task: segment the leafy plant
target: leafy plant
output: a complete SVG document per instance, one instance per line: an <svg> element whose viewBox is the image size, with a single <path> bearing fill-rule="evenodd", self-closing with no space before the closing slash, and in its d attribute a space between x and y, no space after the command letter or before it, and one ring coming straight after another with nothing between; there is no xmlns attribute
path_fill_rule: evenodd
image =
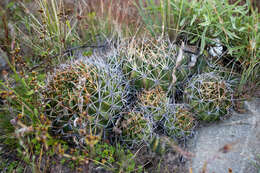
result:
<svg viewBox="0 0 260 173"><path fill-rule="evenodd" d="M136 168L136 164L134 158L134 156L130 150L125 150L125 147L121 146L120 144L116 144L116 146L111 145L107 143L102 143L100 142L94 145L96 146L94 147L95 151L94 155L92 156L96 164L114 172L131 172L135 170Z"/></svg>

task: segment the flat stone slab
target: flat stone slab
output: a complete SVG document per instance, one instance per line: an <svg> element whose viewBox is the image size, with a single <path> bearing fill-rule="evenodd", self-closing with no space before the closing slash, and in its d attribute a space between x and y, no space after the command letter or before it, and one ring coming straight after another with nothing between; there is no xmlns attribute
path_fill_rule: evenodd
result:
<svg viewBox="0 0 260 173"><path fill-rule="evenodd" d="M260 99L255 100L250 102L245 102L248 112L243 114L233 113L232 114L231 118L211 125L207 127L200 128L194 138L188 141L188 149L195 154L191 161L187 163L187 167L191 168L193 173L207 172L208 173L251 173L259 173L260 167L255 166L260 164Z"/></svg>

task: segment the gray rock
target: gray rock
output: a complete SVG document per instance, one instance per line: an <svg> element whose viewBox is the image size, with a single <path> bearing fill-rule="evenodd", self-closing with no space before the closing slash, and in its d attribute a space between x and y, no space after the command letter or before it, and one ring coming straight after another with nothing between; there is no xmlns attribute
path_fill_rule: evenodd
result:
<svg viewBox="0 0 260 173"><path fill-rule="evenodd" d="M0 55L0 71L1 71L7 67L7 64L4 58Z"/></svg>
<svg viewBox="0 0 260 173"><path fill-rule="evenodd" d="M4 69L6 69L8 65L5 59L6 56L7 58L7 56L4 51L3 52L0 48L0 72Z"/></svg>
<svg viewBox="0 0 260 173"><path fill-rule="evenodd" d="M260 144L260 99L256 99L255 101L245 102L246 107L248 108L248 112L244 114L233 113L230 119L217 123L211 125L207 127L203 127L198 130L197 135L193 139L188 142L189 149L196 155L187 165L190 169L191 167L193 173L207 172L210 173L226 173L230 170L232 170L232 173L258 173L260 170L260 168L255 166L255 164L259 164Z"/></svg>

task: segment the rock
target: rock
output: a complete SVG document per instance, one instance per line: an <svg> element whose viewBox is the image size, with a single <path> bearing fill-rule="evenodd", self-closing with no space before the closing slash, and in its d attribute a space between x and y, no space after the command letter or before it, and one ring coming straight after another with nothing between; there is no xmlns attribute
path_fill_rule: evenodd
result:
<svg viewBox="0 0 260 173"><path fill-rule="evenodd" d="M0 51L0 72L5 69L6 69L8 65L5 59L4 58L5 55L2 54L5 52Z"/></svg>
<svg viewBox="0 0 260 173"><path fill-rule="evenodd" d="M0 48L0 81L5 81L8 73L7 72L10 68L9 69L9 65L6 60L7 58L8 60L8 58L5 52ZM3 104L4 103L2 99L0 99L0 104Z"/></svg>
<svg viewBox="0 0 260 173"><path fill-rule="evenodd" d="M215 41L215 45L209 48L209 54L214 57L219 57L223 54L224 48L221 44L220 40L218 39L212 39Z"/></svg>
<svg viewBox="0 0 260 173"><path fill-rule="evenodd" d="M257 173L260 169L255 166L255 164L259 165L260 143L260 98L250 102L244 102L248 109L248 112L243 114L233 113L230 119L219 122L206 127L199 128L196 136L188 142L189 149L196 155L191 161L187 163L188 168L192 168L192 172L195 173L205 172L212 173L223 173L231 171L234 173Z"/></svg>

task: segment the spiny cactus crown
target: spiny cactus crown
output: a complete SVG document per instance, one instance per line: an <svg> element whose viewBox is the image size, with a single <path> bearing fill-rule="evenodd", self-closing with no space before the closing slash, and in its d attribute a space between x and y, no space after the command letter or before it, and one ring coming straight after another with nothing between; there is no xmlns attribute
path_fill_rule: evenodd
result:
<svg viewBox="0 0 260 173"><path fill-rule="evenodd" d="M165 41L161 41L157 46L155 43L150 42L146 44L136 45L132 45L131 50L126 56L126 61L123 68L123 72L127 75L137 89L146 89L153 88L159 86L165 90L167 90L172 77L172 71L174 64L176 53L176 47L170 44Z"/></svg>
<svg viewBox="0 0 260 173"><path fill-rule="evenodd" d="M188 85L185 90L185 99L190 105L198 117L203 120L209 121L219 119L223 115L227 114L232 105L232 99L233 92L230 84L222 77L218 73L214 72L204 73L193 77Z"/></svg>
<svg viewBox="0 0 260 173"><path fill-rule="evenodd" d="M53 130L55 134L59 133L65 137L77 137L79 138L87 133L97 134L102 132L106 128L113 124L117 116L124 104L124 86L122 83L122 76L111 69L104 61L89 59L88 63L83 63L78 61L61 69L57 69L55 73L51 76L49 78L43 94L46 105L46 114L48 118L52 120Z"/></svg>

